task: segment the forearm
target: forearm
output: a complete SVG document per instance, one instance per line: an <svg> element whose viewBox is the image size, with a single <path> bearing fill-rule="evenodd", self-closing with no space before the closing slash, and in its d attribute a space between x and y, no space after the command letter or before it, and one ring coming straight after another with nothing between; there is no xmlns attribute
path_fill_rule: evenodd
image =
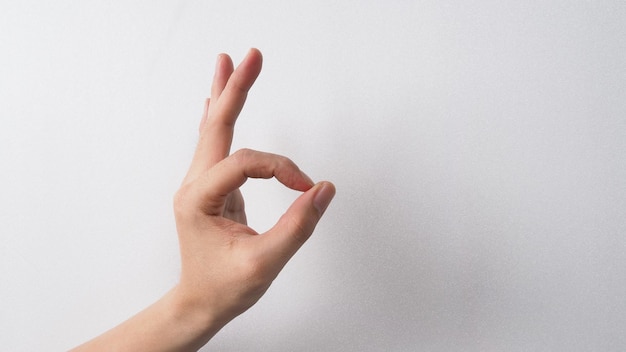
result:
<svg viewBox="0 0 626 352"><path fill-rule="evenodd" d="M159 300L139 313L116 327L73 350L77 352L84 351L196 351L209 341L225 324L212 318L210 313L204 310L197 309L192 303L188 302L177 292L179 288L175 287Z"/></svg>

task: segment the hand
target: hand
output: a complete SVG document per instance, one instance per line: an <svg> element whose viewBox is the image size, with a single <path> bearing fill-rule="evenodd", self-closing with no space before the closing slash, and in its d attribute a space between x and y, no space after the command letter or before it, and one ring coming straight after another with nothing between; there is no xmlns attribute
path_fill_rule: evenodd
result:
<svg viewBox="0 0 626 352"><path fill-rule="evenodd" d="M219 56L211 91L211 99L207 99L200 128L200 139L189 170L175 197L174 206L182 262L180 283L158 301L118 326L75 349L77 351L196 351L226 324L258 301L287 262L309 237L336 192L333 184L326 182L315 184L290 160L281 156L244 149L229 156L235 122L244 104L248 92L261 70L262 58L258 50L252 49L235 71L230 57L224 54ZM303 192L269 231L261 235L247 226L243 200L239 188L249 177L260 178L275 177L287 187Z"/></svg>
<svg viewBox="0 0 626 352"><path fill-rule="evenodd" d="M309 237L335 193L334 185L326 181L316 185L290 160L281 156L245 149L229 155L235 122L243 106L248 92L261 70L262 58L258 50L252 49L234 72L231 59L225 53L219 56L211 91L211 99L206 101L200 129L200 139L189 171L176 195L174 205L181 252L182 268L181 279L177 289L178 296L197 312L204 312L207 324L225 324L254 304L264 293L286 263ZM261 235L247 226L243 199L239 189L248 177L261 178L275 177L283 184L292 189L304 192L270 230Z"/></svg>

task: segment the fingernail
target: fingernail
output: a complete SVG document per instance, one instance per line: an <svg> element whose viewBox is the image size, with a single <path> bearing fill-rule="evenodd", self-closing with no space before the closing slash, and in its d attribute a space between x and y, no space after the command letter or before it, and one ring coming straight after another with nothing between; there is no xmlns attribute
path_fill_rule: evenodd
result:
<svg viewBox="0 0 626 352"><path fill-rule="evenodd" d="M329 182L323 182L319 189L315 195L313 200L313 204L321 216L324 213L334 196L336 191L334 185Z"/></svg>

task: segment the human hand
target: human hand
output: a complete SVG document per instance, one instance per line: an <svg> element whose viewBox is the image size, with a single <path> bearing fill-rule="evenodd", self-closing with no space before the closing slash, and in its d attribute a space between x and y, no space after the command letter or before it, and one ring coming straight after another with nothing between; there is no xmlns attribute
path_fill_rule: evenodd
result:
<svg viewBox="0 0 626 352"><path fill-rule="evenodd" d="M335 194L335 187L329 182L313 183L293 162L282 156L244 149L229 156L235 122L244 104L248 92L261 70L262 58L258 50L252 49L235 71L230 57L224 54L219 56L211 91L211 99L207 99L200 127L200 139L189 170L175 197L174 206L182 264L180 283L158 301L116 327L77 347L75 351L196 351L226 324L254 304L264 293L287 262L309 237ZM249 178L276 178L287 187L303 192L269 231L261 234L247 226L243 200L239 187Z"/></svg>
<svg viewBox="0 0 626 352"><path fill-rule="evenodd" d="M235 122L244 104L248 92L261 70L262 56L258 50L252 49L235 71L230 57L224 54L219 55L211 91L211 99L207 99L200 127L200 139L189 170L174 200L174 206L181 253L182 269L180 282L175 291L177 298L209 330L206 334L209 338L224 325L258 301L287 262L310 236L323 213L335 194L335 188L331 182L321 182L316 185L290 160L281 156L245 149L229 155ZM247 226L243 198L238 188L249 178L276 178L285 186L303 193L268 232L261 234Z"/></svg>

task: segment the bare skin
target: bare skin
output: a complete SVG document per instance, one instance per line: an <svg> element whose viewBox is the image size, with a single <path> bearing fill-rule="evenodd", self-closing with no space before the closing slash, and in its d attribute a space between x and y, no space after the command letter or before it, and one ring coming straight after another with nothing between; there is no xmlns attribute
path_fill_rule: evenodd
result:
<svg viewBox="0 0 626 352"><path fill-rule="evenodd" d="M289 260L309 237L335 194L335 186L329 182L314 183L290 160L282 156L246 149L230 153L236 119L244 105L248 92L261 71L262 57L258 50L252 48L236 70L228 54L221 54L218 58L211 90L211 98L206 100L204 112L200 125L200 139L189 170L174 198L174 208L182 262L180 282L158 301L113 329L78 347L73 351L196 351L208 342L222 327L256 303ZM249 178L276 178L287 187L303 192L271 229L261 235L247 225L243 197L238 188Z"/></svg>

